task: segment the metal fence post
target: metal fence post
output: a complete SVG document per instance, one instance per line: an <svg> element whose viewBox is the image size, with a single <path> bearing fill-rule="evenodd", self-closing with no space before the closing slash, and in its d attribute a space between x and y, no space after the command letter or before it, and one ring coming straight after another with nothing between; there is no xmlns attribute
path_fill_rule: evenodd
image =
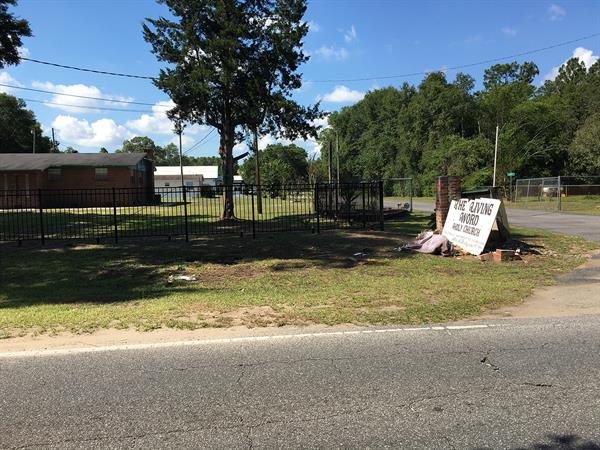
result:
<svg viewBox="0 0 600 450"><path fill-rule="evenodd" d="M562 207L561 203L562 199L561 192L561 177L559 174L557 182L557 190L558 200L557 205L559 213L560 212Z"/></svg>
<svg viewBox="0 0 600 450"><path fill-rule="evenodd" d="M410 207L409 212L412 213L413 211L413 178L409 178L409 197Z"/></svg>
<svg viewBox="0 0 600 450"><path fill-rule="evenodd" d="M118 243L118 230L117 213L116 192L115 188L113 186L112 191L113 215L113 221L114 235L115 243Z"/></svg>
<svg viewBox="0 0 600 450"><path fill-rule="evenodd" d="M42 198L42 194L41 189L38 189L38 198L39 216L40 234L41 244L45 246L45 235L44 228L43 213Z"/></svg>
<svg viewBox="0 0 600 450"><path fill-rule="evenodd" d="M363 228L366 228L366 198L365 200L366 195L365 190L365 186L364 181L362 184L361 182L362 194L362 214L363 224Z"/></svg>
<svg viewBox="0 0 600 450"><path fill-rule="evenodd" d="M255 215L254 198L254 194L255 186L252 186L251 189L251 197L252 217L252 237L254 238L256 237L255 224Z"/></svg>
<svg viewBox="0 0 600 450"><path fill-rule="evenodd" d="M384 184L383 180L379 180L379 197L380 219L380 225L381 231L384 231L385 226L384 225L384 194L383 187L384 189Z"/></svg>
<svg viewBox="0 0 600 450"><path fill-rule="evenodd" d="M182 187L183 194L184 210L184 218L185 236L186 242L189 242L188 218L187 203L187 197L186 188L183 184Z"/></svg>
<svg viewBox="0 0 600 450"><path fill-rule="evenodd" d="M319 202L319 194L318 183L315 183L315 186L314 197L315 195L314 204L316 214L317 224L317 233L320 233L320 223Z"/></svg>
<svg viewBox="0 0 600 450"><path fill-rule="evenodd" d="M336 184L330 187L335 196L335 212L336 226L337 224L339 213L339 206L338 201L339 203L338 192L338 182L336 179Z"/></svg>

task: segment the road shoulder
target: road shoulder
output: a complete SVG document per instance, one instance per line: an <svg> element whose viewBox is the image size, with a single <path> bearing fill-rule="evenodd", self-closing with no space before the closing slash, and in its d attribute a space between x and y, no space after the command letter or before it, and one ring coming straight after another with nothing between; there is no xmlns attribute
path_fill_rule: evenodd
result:
<svg viewBox="0 0 600 450"><path fill-rule="evenodd" d="M559 276L555 285L536 289L532 295L519 304L503 307L486 313L476 318L481 320L504 318L564 317L596 314L600 314L600 252L594 252L588 261L571 272Z"/></svg>

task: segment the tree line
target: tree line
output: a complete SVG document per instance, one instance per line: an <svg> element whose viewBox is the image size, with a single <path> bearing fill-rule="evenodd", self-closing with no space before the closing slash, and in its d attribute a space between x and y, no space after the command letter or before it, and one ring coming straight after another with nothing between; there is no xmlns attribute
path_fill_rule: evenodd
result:
<svg viewBox="0 0 600 450"><path fill-rule="evenodd" d="M340 179L364 180L399 177L414 177L416 193L431 195L436 175L460 175L467 188L492 185L495 136L498 127L498 184L508 183L507 173L514 172L520 177L534 177L564 175L600 175L600 60L588 68L575 57L561 66L555 79L547 81L538 88L533 83L540 70L533 62L497 64L483 71L483 89L474 91L475 82L471 76L460 73L450 82L443 72L430 73L416 87L404 82L401 86L373 90L357 103L332 114L329 119L330 127L321 133L322 155L330 144L339 139L340 155Z"/></svg>
<svg viewBox="0 0 600 450"><path fill-rule="evenodd" d="M322 150L339 143L340 181L414 177L416 194L432 194L434 178L439 175L457 175L463 177L466 188L492 184L494 144L498 133L498 183L506 183L507 172L514 172L520 177L564 175L600 175L600 61L588 68L575 57L561 66L556 77L540 86L533 85L540 69L532 62L495 64L484 71L482 87L476 91L474 77L460 72L452 81L442 72L431 72L416 86L404 82L401 86L372 90L359 102L329 115L329 127L319 133ZM252 2L237 0L163 0L173 19L147 19L142 31L158 60L166 64L155 80L155 85L169 95L176 105L168 114L180 131L190 123L216 127L220 137L219 151L224 182L231 183L235 170L234 145L244 140L250 141L254 152L242 168L244 179L252 181L252 159L260 156L257 146L258 137L267 134L292 140L317 134L314 120L322 116L318 105L303 107L290 98L302 83L299 67L309 59L301 48L309 27L303 19L307 0L259 0ZM41 128L22 100L0 94L0 151L29 151L35 135L37 151L57 151L57 145L41 134ZM264 152L264 183L325 180L327 172L327 151L319 159L311 159L296 146L269 146ZM19 63L20 37L32 34L26 22L7 13L7 5L15 5L15 0L0 0L1 39L0 66ZM176 146L154 147L155 154L167 165L175 162ZM224 199L223 218L233 218L233 195ZM127 151L131 143L119 150Z"/></svg>

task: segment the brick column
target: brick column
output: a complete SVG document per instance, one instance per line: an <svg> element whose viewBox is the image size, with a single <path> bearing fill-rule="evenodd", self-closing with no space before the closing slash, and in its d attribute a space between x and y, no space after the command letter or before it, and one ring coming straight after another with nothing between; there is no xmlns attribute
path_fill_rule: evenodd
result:
<svg viewBox="0 0 600 450"><path fill-rule="evenodd" d="M435 205L436 213L436 230L441 232L443 228L449 209L449 181L447 176L440 176L436 178L436 201Z"/></svg>
<svg viewBox="0 0 600 450"><path fill-rule="evenodd" d="M450 201L455 200L460 200L461 196L461 178L457 176L448 176L448 192Z"/></svg>

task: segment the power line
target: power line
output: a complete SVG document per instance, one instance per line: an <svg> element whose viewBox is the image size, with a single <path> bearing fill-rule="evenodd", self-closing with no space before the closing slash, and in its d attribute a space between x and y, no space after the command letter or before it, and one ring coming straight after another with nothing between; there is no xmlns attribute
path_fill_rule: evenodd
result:
<svg viewBox="0 0 600 450"><path fill-rule="evenodd" d="M74 66L60 64L51 62L34 59L25 57L20 57L20 59L39 64L47 65L67 69L95 73L99 74L131 78L140 79L145 79L152 80L155 78L148 76L137 75L131 74L119 73L93 69L85 68Z"/></svg>
<svg viewBox="0 0 600 450"><path fill-rule="evenodd" d="M115 108L102 107L90 106L86 106L67 104L46 101L40 100L29 99L18 97L22 100L26 102L31 102L52 105L67 107L86 109L98 110L105 111L126 112L149 113L158 113L154 111L148 110L125 109ZM158 112L159 113L163 112Z"/></svg>
<svg viewBox="0 0 600 450"><path fill-rule="evenodd" d="M149 106L165 108L171 108L168 106L160 105L156 105L156 103L151 103L130 101L110 99L101 97L86 96L82 95L64 93L53 91L11 85L0 83L0 86L9 88L14 89L18 89L42 93L58 95L78 98L87 99L110 102L114 103L129 104Z"/></svg>
<svg viewBox="0 0 600 450"><path fill-rule="evenodd" d="M570 40L539 48L510 55L449 67L444 70L458 70L520 57L530 55L579 42L600 36L600 32ZM29 58L21 57L21 59L35 63L47 65L61 68L113 76L141 79L153 80L154 77L99 70L80 67L61 64ZM406 78L421 75L427 75L432 71L417 71L403 74L341 79L306 80L306 82L321 83L356 82L400 78Z"/></svg>
<svg viewBox="0 0 600 450"><path fill-rule="evenodd" d="M191 147L184 152L184 155L186 155L199 145L207 140L215 130L215 128L212 128L202 139L198 141Z"/></svg>
<svg viewBox="0 0 600 450"><path fill-rule="evenodd" d="M505 56L480 61L446 68L444 71L459 70L476 66L497 62L529 55L568 45L600 36L600 33L595 33L586 36L540 48ZM371 77L344 79L307 80L314 83L352 82L367 81L400 78L406 78L421 75L427 75L433 71L420 71L418 72L407 73L394 75Z"/></svg>

